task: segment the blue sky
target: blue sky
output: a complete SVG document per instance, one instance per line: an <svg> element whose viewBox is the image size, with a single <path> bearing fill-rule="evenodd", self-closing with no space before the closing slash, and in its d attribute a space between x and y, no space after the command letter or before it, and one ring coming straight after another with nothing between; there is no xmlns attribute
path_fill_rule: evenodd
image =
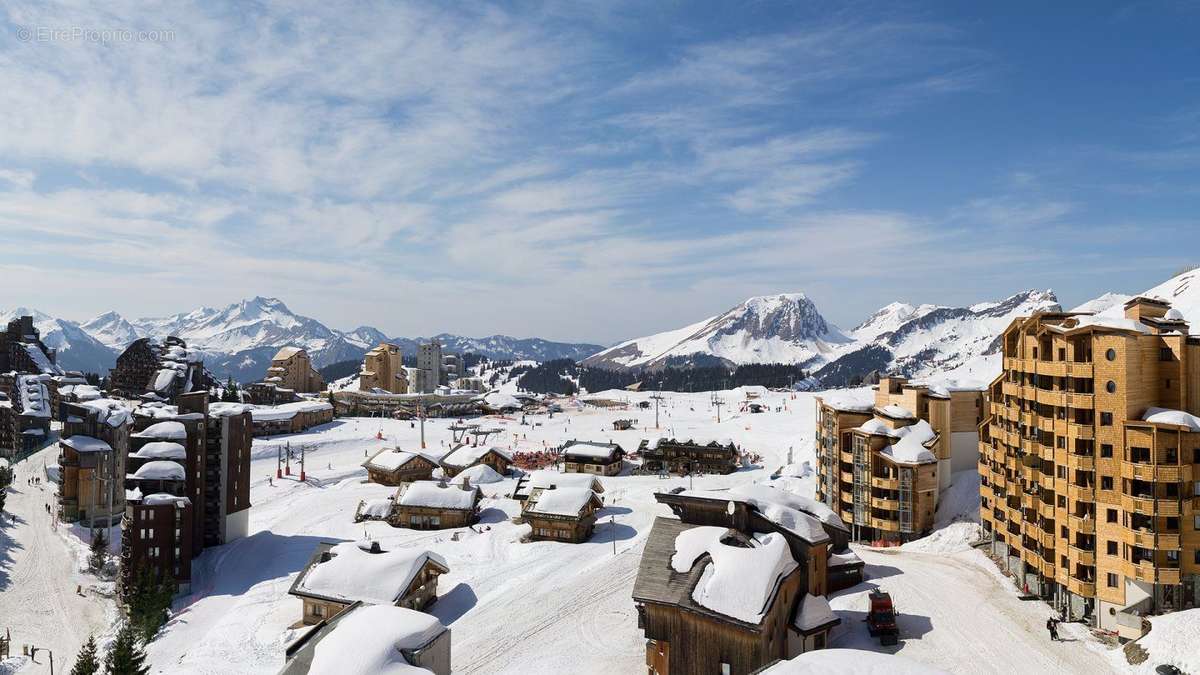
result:
<svg viewBox="0 0 1200 675"><path fill-rule="evenodd" d="M326 3L183 3L153 12L123 1L88 10L69 3L7 3L0 49L0 162L1 306L27 305L80 321L111 308L131 316L164 314L271 294L340 329L369 323L396 335L493 332L605 343L694 322L754 295L803 290L833 322L849 328L888 301L970 304L1031 288L1053 288L1068 307L1110 290L1143 291L1197 260L1200 151L1200 6L1195 3L847 3ZM106 40L92 31L131 30Z"/></svg>

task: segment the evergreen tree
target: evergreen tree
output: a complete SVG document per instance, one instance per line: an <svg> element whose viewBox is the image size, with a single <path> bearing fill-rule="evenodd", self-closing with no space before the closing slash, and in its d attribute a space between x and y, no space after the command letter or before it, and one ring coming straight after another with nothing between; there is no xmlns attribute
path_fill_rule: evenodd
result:
<svg viewBox="0 0 1200 675"><path fill-rule="evenodd" d="M148 675L150 671L145 663L146 657L133 626L127 621L121 628L105 660L104 675Z"/></svg>
<svg viewBox="0 0 1200 675"><path fill-rule="evenodd" d="M69 675L98 675L100 672L100 664L97 653L97 647L93 637L89 636L87 642L83 645L71 670Z"/></svg>
<svg viewBox="0 0 1200 675"><path fill-rule="evenodd" d="M0 488L0 513L4 513L6 498L7 488Z"/></svg>
<svg viewBox="0 0 1200 675"><path fill-rule="evenodd" d="M98 573L103 570L107 561L107 552L108 543L106 533L102 530L98 530L91 543L91 551L88 562L89 569L94 573Z"/></svg>
<svg viewBox="0 0 1200 675"><path fill-rule="evenodd" d="M169 609L176 590L175 584L169 580L160 580L148 569L144 568L134 575L122 575L121 596L126 606L129 624L143 641L150 641L169 618Z"/></svg>
<svg viewBox="0 0 1200 675"><path fill-rule="evenodd" d="M7 465L0 466L0 488L5 488L12 484L14 477L14 472L12 468L6 464Z"/></svg>

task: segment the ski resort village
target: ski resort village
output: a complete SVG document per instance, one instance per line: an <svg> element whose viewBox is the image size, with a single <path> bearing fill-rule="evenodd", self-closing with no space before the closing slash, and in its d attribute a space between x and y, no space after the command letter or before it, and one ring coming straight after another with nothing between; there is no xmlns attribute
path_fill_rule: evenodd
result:
<svg viewBox="0 0 1200 675"><path fill-rule="evenodd" d="M1200 316L1200 273L1188 273L1137 296L1109 295L1067 312L1047 290L965 308L888 306L849 332L834 327L802 293L759 297L679 331L629 341L575 361L569 356L538 361L507 338L473 342L490 353L448 351L454 337L363 345L359 361L318 369L302 331L294 331L251 382L216 375L207 362L238 359L211 346L313 324L277 301L261 298L164 320L127 321L111 315L80 326L23 309L11 314L0 345L6 495L0 568L4 672L45 672L106 655L164 673L463 673L1118 672L1149 672L1162 664L1197 673L1200 607L1200 338L1191 337L1189 316ZM67 368L82 336L111 349L114 364L105 374ZM121 340L95 326L128 325ZM562 354L587 347L547 344Z"/></svg>
<svg viewBox="0 0 1200 675"><path fill-rule="evenodd" d="M0 15L0 675L1200 675L1200 1L1070 3L537 0L351 2L347 0L4 0Z"/></svg>

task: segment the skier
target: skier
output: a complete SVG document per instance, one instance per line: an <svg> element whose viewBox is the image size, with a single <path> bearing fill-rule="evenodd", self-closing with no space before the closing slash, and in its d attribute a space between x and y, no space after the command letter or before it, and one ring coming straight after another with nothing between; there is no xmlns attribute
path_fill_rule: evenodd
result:
<svg viewBox="0 0 1200 675"><path fill-rule="evenodd" d="M1058 620L1053 617L1049 617L1046 623L1046 626L1049 633L1052 641L1058 641L1059 639L1057 631Z"/></svg>

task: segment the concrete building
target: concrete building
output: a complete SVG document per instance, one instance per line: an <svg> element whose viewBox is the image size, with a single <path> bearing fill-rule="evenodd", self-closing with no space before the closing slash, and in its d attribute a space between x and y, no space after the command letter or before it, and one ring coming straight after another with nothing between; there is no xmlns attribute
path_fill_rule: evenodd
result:
<svg viewBox="0 0 1200 675"><path fill-rule="evenodd" d="M209 383L202 358L196 353L188 349L184 340L172 335L160 341L152 338L142 338L131 343L122 354L117 357L116 365L110 372L108 388L114 395L129 399L174 402L179 395L207 389Z"/></svg>
<svg viewBox="0 0 1200 675"><path fill-rule="evenodd" d="M280 349L275 355L263 381L267 383L274 384L277 388L298 393L313 393L323 391L325 387L325 381L312 365L310 357L304 349L288 346Z"/></svg>
<svg viewBox="0 0 1200 675"><path fill-rule="evenodd" d="M360 391L373 391L377 390L397 394L408 393L410 385L400 349L397 345L383 342L366 353L360 374L359 387Z"/></svg>
<svg viewBox="0 0 1200 675"><path fill-rule="evenodd" d="M49 348L41 341L39 332L34 325L32 316L22 316L9 321L4 332L0 333L0 372L14 371L28 373L40 373L57 374L61 372L56 363L56 355L54 350Z"/></svg>
<svg viewBox="0 0 1200 675"><path fill-rule="evenodd" d="M443 377L443 359L442 346L436 338L427 343L423 343L418 346L416 365L417 370L421 372L419 389L414 387L413 391L419 393L426 393L433 392L439 385L444 384Z"/></svg>
<svg viewBox="0 0 1200 675"><path fill-rule="evenodd" d="M1124 305L1124 318L1065 313L1043 313L1015 320L1002 335L1003 371L987 391L987 414L980 431L981 521L994 553L1030 593L1039 595L1074 618L1083 617L1128 639L1142 635L1142 616L1200 606L1200 337L1191 336L1182 315L1161 299L1136 297Z"/></svg>
<svg viewBox="0 0 1200 675"><path fill-rule="evenodd" d="M978 423L981 418L982 392L977 389L934 388L895 377L882 377L871 400L840 392L816 399L817 417L816 447L818 479L817 498L839 514L851 526L854 539L897 542L915 539L931 529L941 490L949 486L953 472L972 468L977 460Z"/></svg>

